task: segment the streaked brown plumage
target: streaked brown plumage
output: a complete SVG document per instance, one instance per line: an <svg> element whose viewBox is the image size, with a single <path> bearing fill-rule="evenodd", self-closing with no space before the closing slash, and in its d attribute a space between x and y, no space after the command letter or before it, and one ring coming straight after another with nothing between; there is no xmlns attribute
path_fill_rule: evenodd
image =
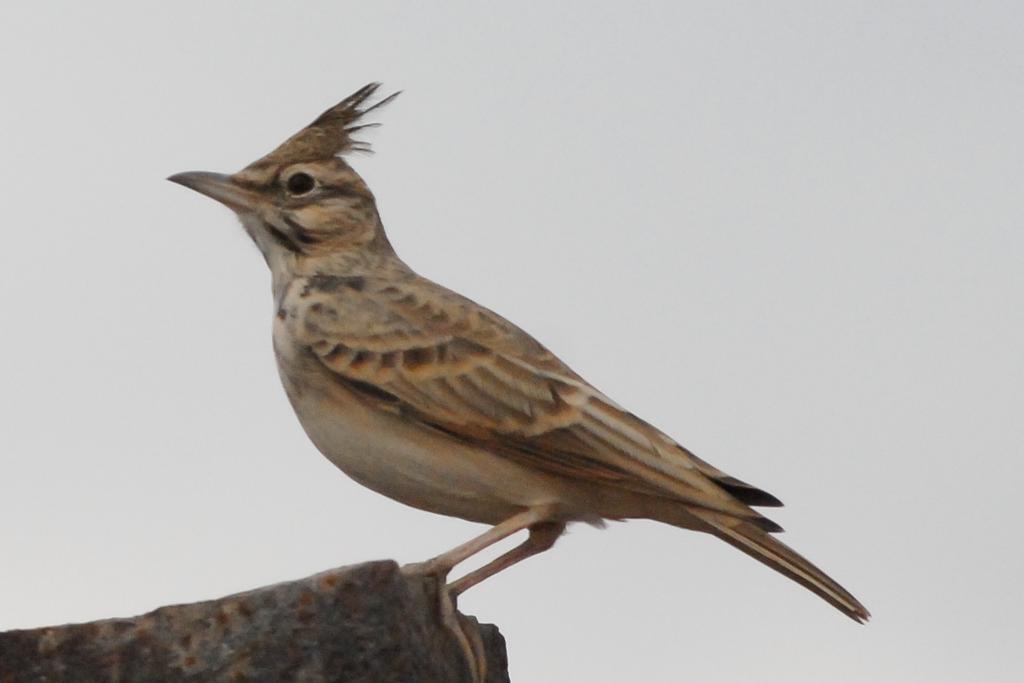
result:
<svg viewBox="0 0 1024 683"><path fill-rule="evenodd" d="M491 531L424 564L422 569L445 575L457 562L524 527L532 533L526 543L452 585L455 594L525 557L550 547L569 521L646 518L715 535L810 589L856 621L868 619L867 609L827 575L770 534L782 530L751 507L782 505L776 498L707 464L658 430L601 394L529 335L491 311L414 273L397 256L386 238L371 190L339 154L368 147L352 138L364 114L395 97L365 107L378 88L375 83L362 88L267 155L233 176L185 172L170 179L209 195L234 209L271 267L275 300L274 343L283 384L302 424L317 447L340 468L366 486L418 508L494 525Z"/></svg>

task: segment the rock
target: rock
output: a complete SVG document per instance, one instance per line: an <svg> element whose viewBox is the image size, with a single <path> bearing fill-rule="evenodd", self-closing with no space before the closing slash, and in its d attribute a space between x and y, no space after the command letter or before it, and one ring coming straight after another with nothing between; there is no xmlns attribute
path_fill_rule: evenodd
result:
<svg viewBox="0 0 1024 683"><path fill-rule="evenodd" d="M425 577L406 577L393 561L381 561L339 568L296 581L282 583L211 601L164 607L138 617L0 633L0 683L180 681L280 682L284 681L365 683L391 681L404 683L472 681L467 662L452 633L441 624L436 582ZM495 625L478 625L488 660L487 683L509 681L504 640Z"/></svg>

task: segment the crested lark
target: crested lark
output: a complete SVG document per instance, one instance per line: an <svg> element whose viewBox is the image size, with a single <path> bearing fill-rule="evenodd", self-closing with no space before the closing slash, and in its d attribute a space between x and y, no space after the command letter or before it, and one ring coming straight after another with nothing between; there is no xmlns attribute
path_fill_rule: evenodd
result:
<svg viewBox="0 0 1024 683"><path fill-rule="evenodd" d="M854 597L822 571L771 535L782 529L751 507L781 505L775 497L714 467L599 392L524 331L476 303L417 275L399 259L386 237L371 190L340 155L368 147L353 138L364 115L395 97L367 106L379 85L370 84L336 105L270 153L232 176L192 171L169 178L233 208L271 269L274 301L273 342L282 383L304 429L317 448L341 470L365 486L413 507L494 526L482 535L419 566L444 578L459 561L524 528L530 535L521 545L448 586L453 596L518 561L550 548L569 522L645 518L714 535L801 584L858 622L870 615Z"/></svg>

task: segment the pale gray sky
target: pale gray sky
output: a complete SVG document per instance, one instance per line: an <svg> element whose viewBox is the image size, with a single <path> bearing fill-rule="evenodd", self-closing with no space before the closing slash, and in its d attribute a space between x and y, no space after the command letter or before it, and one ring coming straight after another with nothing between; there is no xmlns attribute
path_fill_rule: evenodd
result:
<svg viewBox="0 0 1024 683"><path fill-rule="evenodd" d="M782 3L443 3L68 3L10 5L0 26L0 193L5 211L0 266L0 420L0 629L141 613L161 604L209 598L370 558L424 559L478 533L483 527L406 508L350 482L315 451L294 418L276 376L270 344L271 304L267 269L229 211L163 179L183 169L234 171L266 152L325 108L372 79L404 92L371 135L378 154L353 160L377 195L392 241L410 265L522 324L605 392L717 465L782 497L785 539L850 588L876 616L858 627L813 595L717 540L651 522L575 528L553 550L467 593L462 609L503 628L515 681L1017 681L1022 667L1024 542L1018 506L1024 441L1024 12L1016 2Z"/></svg>

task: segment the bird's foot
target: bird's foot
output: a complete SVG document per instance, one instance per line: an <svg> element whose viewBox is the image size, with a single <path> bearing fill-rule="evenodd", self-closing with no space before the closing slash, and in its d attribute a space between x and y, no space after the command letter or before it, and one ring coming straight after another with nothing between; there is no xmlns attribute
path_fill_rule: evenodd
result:
<svg viewBox="0 0 1024 683"><path fill-rule="evenodd" d="M487 664L486 654L477 621L458 612L455 597L450 594L446 586L440 587L442 621L453 635L460 646L469 668L471 683L482 683L486 680Z"/></svg>
<svg viewBox="0 0 1024 683"><path fill-rule="evenodd" d="M457 607L457 594L451 591L446 582L450 567L440 566L432 560L424 562L402 565L401 572L408 576L427 576L435 579L438 599L438 613L442 623L451 633L461 649L468 666L472 683L482 683L486 680L487 660L483 641L480 635L477 621L458 612Z"/></svg>

